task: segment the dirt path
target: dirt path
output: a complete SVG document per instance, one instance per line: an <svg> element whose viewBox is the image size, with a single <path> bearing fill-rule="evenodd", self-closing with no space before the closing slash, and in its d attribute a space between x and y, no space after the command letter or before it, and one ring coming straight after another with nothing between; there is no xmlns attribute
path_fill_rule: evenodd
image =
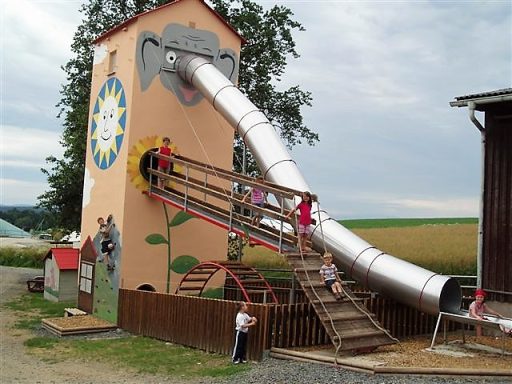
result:
<svg viewBox="0 0 512 384"><path fill-rule="evenodd" d="M123 370L114 369L106 364L69 360L62 362L46 362L29 354L23 344L24 340L34 336L30 332L13 328L16 318L13 312L5 308L1 308L0 319L1 362L0 371L0 383L28 383L32 384L63 383L79 384L94 383L125 384L151 383L173 383L170 379L154 376L143 375ZM0 266L0 306L17 296L26 292L26 280L31 277L42 274L41 270L22 268L15 268ZM48 356L51 357L51 349Z"/></svg>

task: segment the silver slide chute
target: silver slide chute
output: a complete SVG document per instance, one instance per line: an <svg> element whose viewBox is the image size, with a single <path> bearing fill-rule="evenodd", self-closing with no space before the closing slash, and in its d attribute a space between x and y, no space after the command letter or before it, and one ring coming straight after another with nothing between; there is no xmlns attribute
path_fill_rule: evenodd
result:
<svg viewBox="0 0 512 384"><path fill-rule="evenodd" d="M387 254L366 242L331 218L323 211L318 212L318 207L315 203L312 211L315 218L320 214L321 230L319 221L312 235L313 248L323 253L324 245L333 254L336 264L341 267L353 278L364 284L370 289L431 314L437 314L441 311L455 313L459 312L461 304L461 293L459 283L453 278L435 273ZM179 76L198 90L228 122L239 134L251 151L265 179L280 185L302 191L312 191L306 182L274 128L263 113L229 80L211 63L202 57L188 55L180 58L177 66ZM294 203L289 202L285 208L290 209Z"/></svg>

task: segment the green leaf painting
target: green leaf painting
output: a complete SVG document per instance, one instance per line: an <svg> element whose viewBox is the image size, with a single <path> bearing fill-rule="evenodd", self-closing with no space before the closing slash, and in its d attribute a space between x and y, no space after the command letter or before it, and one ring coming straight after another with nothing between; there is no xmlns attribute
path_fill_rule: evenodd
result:
<svg viewBox="0 0 512 384"><path fill-rule="evenodd" d="M171 270L179 274L184 274L188 272L188 271L196 265L200 263L199 262L195 257L187 255L183 255L174 259L174 260L171 265Z"/></svg>
<svg viewBox="0 0 512 384"><path fill-rule="evenodd" d="M189 220L194 218L195 217L191 215L186 212L182 211L179 211L174 217L169 225L169 227L172 227L180 225L184 223Z"/></svg>
<svg viewBox="0 0 512 384"><path fill-rule="evenodd" d="M146 242L152 245L167 244L167 270L166 289L166 293L169 293L170 287L171 270L177 273L182 274L186 273L191 268L200 262L194 257L186 255L180 256L173 261L171 257L171 237L170 228L178 226L193 218L193 216L183 211L179 211L173 218L172 220L169 220L169 213L166 204L162 202L166 224L167 238L160 234L155 233L148 235L145 239Z"/></svg>
<svg viewBox="0 0 512 384"><path fill-rule="evenodd" d="M147 236L145 239L146 242L153 245L164 244L169 244L169 243L165 238L164 236L160 234L155 233Z"/></svg>

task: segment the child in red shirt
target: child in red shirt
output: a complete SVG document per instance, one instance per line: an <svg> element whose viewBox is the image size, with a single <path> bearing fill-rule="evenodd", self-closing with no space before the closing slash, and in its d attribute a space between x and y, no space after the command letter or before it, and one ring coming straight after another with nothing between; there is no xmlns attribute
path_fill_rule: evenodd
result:
<svg viewBox="0 0 512 384"><path fill-rule="evenodd" d="M169 161L162 159L158 158L158 171L168 174L170 173L172 165L173 164ZM162 154L160 155L170 156L172 155L172 151L170 147L169 148L170 140L168 137L164 137L163 140L163 146L160 147L157 153ZM158 186L159 188L163 188L165 180L159 177L158 182Z"/></svg>

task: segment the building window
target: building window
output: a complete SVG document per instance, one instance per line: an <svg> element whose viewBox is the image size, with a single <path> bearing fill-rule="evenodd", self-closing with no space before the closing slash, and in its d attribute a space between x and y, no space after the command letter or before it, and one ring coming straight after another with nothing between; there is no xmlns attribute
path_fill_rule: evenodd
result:
<svg viewBox="0 0 512 384"><path fill-rule="evenodd" d="M116 50L109 52L109 59L108 70L108 74L112 74L116 72L117 68L117 50Z"/></svg>
<svg viewBox="0 0 512 384"><path fill-rule="evenodd" d="M90 294L92 290L92 284L93 266L90 264L82 262L81 264L80 273L80 291L82 291Z"/></svg>

